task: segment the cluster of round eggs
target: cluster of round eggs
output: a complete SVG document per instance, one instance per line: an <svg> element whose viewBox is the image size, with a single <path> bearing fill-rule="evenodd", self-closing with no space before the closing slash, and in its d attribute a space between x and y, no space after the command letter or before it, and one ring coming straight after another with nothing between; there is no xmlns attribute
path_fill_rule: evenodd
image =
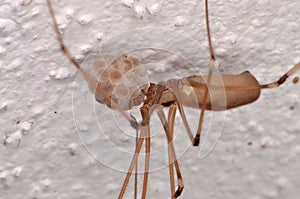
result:
<svg viewBox="0 0 300 199"><path fill-rule="evenodd" d="M102 60L98 60L94 62L93 69L94 74L98 79L98 85L117 103L118 103L123 110L128 110L135 106L140 105L144 100L146 92L149 86L147 71L140 66L140 61L135 57L130 55L124 54L109 62ZM107 104L111 108L111 104L99 93L95 92L95 97L97 101L103 104Z"/></svg>

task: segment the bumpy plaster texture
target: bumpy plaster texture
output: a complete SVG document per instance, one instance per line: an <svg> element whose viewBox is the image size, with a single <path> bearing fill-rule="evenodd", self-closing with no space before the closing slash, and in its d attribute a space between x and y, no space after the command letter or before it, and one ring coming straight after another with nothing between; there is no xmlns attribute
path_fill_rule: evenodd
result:
<svg viewBox="0 0 300 199"><path fill-rule="evenodd" d="M135 131L118 113L95 101L88 87L74 68L61 53L54 32L45 1L41 0L1 0L0 5L0 82L0 199L13 198L117 198L120 189L134 149ZM184 180L185 188L181 198L231 198L259 199L278 198L295 198L299 196L300 140L300 84L294 84L290 78L281 88L263 91L259 100L253 104L226 112L208 113L204 125L201 147L195 148L191 147L179 116L176 119L174 142ZM141 0L135 4L130 0L106 1L58 1L54 0L53 4L64 40L76 60L84 64L89 62L83 59L91 50L100 45L104 45L103 51L114 56L120 47L135 42L135 37L127 38L128 34L135 35L138 31L123 33L131 30L144 27L145 38L136 42L146 49L131 49L133 54L140 57L142 66L148 70L150 80L156 82L191 74L206 74L209 61L209 56L206 37L204 10L204 1L197 0L171 1ZM276 79L288 69L300 61L300 49L299 0L290 0L284 1L254 0L212 0L210 4L212 39L220 71L226 73L239 73L249 69L262 83L268 83ZM152 147L148 198L170 198L168 178L166 138L156 116L151 121ZM193 129L196 129L199 112L187 109L187 117ZM124 198L133 198L133 185L131 180ZM142 172L144 154L140 155L139 171ZM130 113L139 120L138 109L133 109ZM182 44L175 43L183 37ZM157 46L149 49L149 43ZM141 174L138 188L141 189ZM147 36L152 36L148 43Z"/></svg>

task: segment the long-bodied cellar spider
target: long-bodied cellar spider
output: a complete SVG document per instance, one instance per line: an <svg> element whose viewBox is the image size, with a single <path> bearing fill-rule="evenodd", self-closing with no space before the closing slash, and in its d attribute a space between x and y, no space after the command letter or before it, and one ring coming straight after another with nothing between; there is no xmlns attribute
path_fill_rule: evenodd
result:
<svg viewBox="0 0 300 199"><path fill-rule="evenodd" d="M177 80L174 79L156 84L152 83L146 85L144 81L135 88L138 92L131 93L130 91L122 92L125 88L118 83L126 73L139 65L139 60L131 55L118 55L117 59L114 59L107 64L103 60L93 65L98 69L91 74L80 66L80 65L71 55L65 46L62 39L50 1L51 0L47 0L48 5L54 25L56 34L62 51L70 61L80 72L88 83L91 90L95 92L95 96L97 101L118 110L123 117L137 130L138 134L137 146L127 174L118 198L123 198L130 178L135 167L142 146L145 145L145 165L143 179L143 184L141 198L146 198L150 159L150 116L156 110L163 126L168 142L168 149L170 174L171 194L173 199L181 195L184 186L179 165L176 156L173 144L173 136L174 120L177 109L182 119L184 126L192 145L198 146L200 142L200 133L201 133L205 110L212 110L217 111L230 109L254 102L260 95L261 90L278 87L285 82L287 78L294 74L300 67L300 63L296 64L277 80L271 83L265 84L260 84L251 73L245 72L235 75L228 75L218 74L214 72L216 58L214 52L210 34L208 7L208 0L205 1L206 20L210 57L210 65L208 75L203 77L199 76L191 76ZM197 130L192 130L189 125L184 112L183 105L201 110L198 122ZM135 118L123 111L142 104L141 108L142 122L137 122ZM168 118L164 115L163 107L169 108ZM115 70L122 68L124 75ZM175 189L175 175L177 178L177 189ZM137 70L135 76L138 76L140 71ZM108 67L101 69L99 70L100 66ZM124 67L129 67L129 69L123 70ZM136 188L134 193L137 194Z"/></svg>

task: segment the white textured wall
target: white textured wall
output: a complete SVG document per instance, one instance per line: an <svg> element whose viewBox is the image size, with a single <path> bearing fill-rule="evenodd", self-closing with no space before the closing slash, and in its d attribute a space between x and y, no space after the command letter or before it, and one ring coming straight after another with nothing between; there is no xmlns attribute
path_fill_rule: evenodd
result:
<svg viewBox="0 0 300 199"><path fill-rule="evenodd" d="M121 187L133 148L135 132L116 112L94 102L85 85L71 65L61 53L55 37L45 0L18 0L14 1L2 0L0 4L0 82L0 198L116 198ZM189 141L181 125L177 123L175 147L180 156L179 160L185 184L185 188L181 198L237 198L257 199L280 198L296 198L300 193L299 169L300 165L300 126L299 122L300 110L300 85L295 86L290 79L280 88L263 91L259 100L253 104L233 110L213 115L213 124L208 117L204 126L203 139L208 127L223 127L222 131L211 131L202 147L208 151L220 132L222 133L214 149L207 156L204 150L199 153L199 148L189 147ZM266 0L218 1L210 1L211 22L213 42L221 71L228 73L237 73L247 70L251 71L263 84L275 80L300 60L300 49L299 0L273 1ZM66 44L76 58L81 58L85 51L97 44L99 38L103 42L125 31L140 27L162 27L181 33L197 42L200 46L198 53L187 47L187 51L193 53L199 62L196 69L204 73L208 65L208 53L204 19L204 1L187 0L183 1L141 1L136 7L139 14L144 5L146 9L142 20L136 17L134 9L126 6L124 2L131 4L129 0L117 1L53 1L58 20L63 31ZM148 198L170 198L166 162L167 154L163 132L154 117L150 181L148 189ZM169 71L180 70L180 64L169 60L162 63L171 63L171 69L161 68L154 65L148 65L150 79L163 80L174 78ZM189 111L188 116L192 126L196 125L198 112ZM132 198L132 185L130 184L125 198ZM157 54L152 60L161 60ZM165 42L166 39L157 38L157 41ZM83 91L75 89L79 86ZM180 122L179 116L175 121Z"/></svg>

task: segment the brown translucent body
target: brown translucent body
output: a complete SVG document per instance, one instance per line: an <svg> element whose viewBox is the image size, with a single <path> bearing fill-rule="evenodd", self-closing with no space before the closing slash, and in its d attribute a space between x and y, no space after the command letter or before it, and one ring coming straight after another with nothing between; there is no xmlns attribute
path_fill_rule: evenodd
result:
<svg viewBox="0 0 300 199"><path fill-rule="evenodd" d="M209 96L206 102L206 110L224 110L233 108L248 104L253 102L259 98L260 94L260 89L252 90L242 90L226 89L231 88L238 86L242 87L255 86L260 86L256 78L249 72L247 71L240 74L234 75L228 75L224 74L215 76L215 75L212 76L212 80L211 84L209 88ZM180 94L182 101L183 105L189 106L195 108L201 107L203 99L204 93L204 87L202 86L193 85L192 82L198 82L203 85L207 80L207 76L203 77L195 76L197 77L190 77L186 78L181 81L183 84L186 83L185 80L190 83L197 97L198 107L192 106L196 103L190 103L189 100L189 96L183 95L185 94ZM192 96L190 99L195 99ZM217 81L221 78L221 81Z"/></svg>
<svg viewBox="0 0 300 199"><path fill-rule="evenodd" d="M260 89L254 89L250 90L242 89L237 88L250 87L256 87L260 86L257 80L250 72L247 71L240 74L233 75L225 74L216 75L212 75L211 79L211 83L208 88L209 92L209 95L205 103L205 109L210 110L219 111L233 108L248 104L253 102L259 98L261 91ZM205 89L207 86L206 81L207 83L208 76L192 76L177 80L169 80L165 86L170 88L164 91L160 99L159 104L166 105L172 103L176 100L175 95L181 103L186 106L199 109L202 105L204 100Z"/></svg>

